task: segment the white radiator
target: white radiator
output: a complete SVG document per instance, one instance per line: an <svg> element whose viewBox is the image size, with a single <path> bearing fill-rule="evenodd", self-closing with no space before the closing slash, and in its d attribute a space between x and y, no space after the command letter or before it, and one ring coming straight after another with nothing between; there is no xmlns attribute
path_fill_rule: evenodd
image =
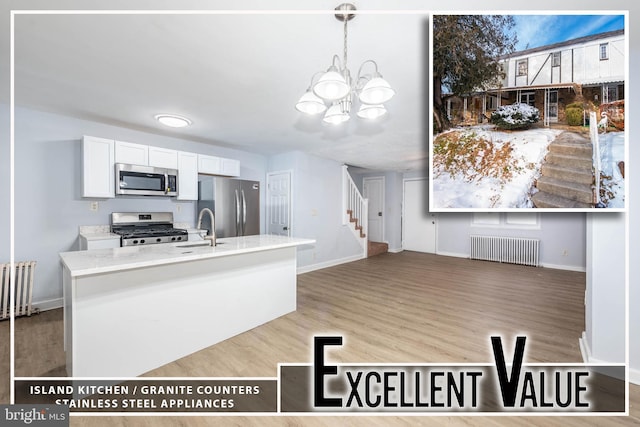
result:
<svg viewBox="0 0 640 427"><path fill-rule="evenodd" d="M470 258L475 259L517 264L533 266L539 266L539 239L511 237L491 236L470 235Z"/></svg>
<svg viewBox="0 0 640 427"><path fill-rule="evenodd" d="M29 262L19 262L15 263L15 301L17 302L14 306L14 312L15 316L32 315L32 300L33 280L36 261ZM11 294L10 289L10 275L11 263L0 264L1 269L0 276L2 287L2 291L0 304L0 319L5 319L9 318L10 314Z"/></svg>

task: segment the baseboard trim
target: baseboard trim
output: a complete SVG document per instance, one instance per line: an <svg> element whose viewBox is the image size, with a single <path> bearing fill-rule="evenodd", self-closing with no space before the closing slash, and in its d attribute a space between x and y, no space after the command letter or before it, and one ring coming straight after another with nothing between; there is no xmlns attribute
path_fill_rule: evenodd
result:
<svg viewBox="0 0 640 427"><path fill-rule="evenodd" d="M583 362L586 363L590 363L591 358L592 360L590 348L586 339L586 332L582 331L582 335L579 339L579 347Z"/></svg>
<svg viewBox="0 0 640 427"><path fill-rule="evenodd" d="M582 272L587 272L585 267L565 265L554 264L546 263L541 263L540 266L546 268L565 270L571 271ZM462 258L470 258L469 254L464 253L460 253L441 251L436 251L436 255L447 256Z"/></svg>
<svg viewBox="0 0 640 427"><path fill-rule="evenodd" d="M586 267L575 266L565 265L550 264L546 263L541 263L540 266L544 268L556 269L572 271L581 272L586 272Z"/></svg>
<svg viewBox="0 0 640 427"><path fill-rule="evenodd" d="M591 366L592 370L601 374L609 376L624 381L624 371L616 366L621 364L597 359L593 357L586 337L586 333L583 331L581 338L579 338L579 346L582 357L584 363L590 365L605 365L603 366ZM640 371L636 371L638 375L635 379L639 381L638 384L640 384ZM630 370L630 379L632 374Z"/></svg>
<svg viewBox="0 0 640 427"><path fill-rule="evenodd" d="M389 247L388 252L393 253L399 253L403 251L403 248L401 247L397 248L390 248Z"/></svg>
<svg viewBox="0 0 640 427"><path fill-rule="evenodd" d="M629 372L629 382L638 385L640 385L640 369L631 369L630 367Z"/></svg>
<svg viewBox="0 0 640 427"><path fill-rule="evenodd" d="M343 258L310 265L299 267L297 269L297 274L302 274L326 268L346 263L352 262L367 258L362 254L352 256Z"/></svg>
<svg viewBox="0 0 640 427"><path fill-rule="evenodd" d="M40 310L41 311L46 311L54 309L62 308L64 304L63 299L64 298L55 298L57 299L46 300L32 303L32 306Z"/></svg>

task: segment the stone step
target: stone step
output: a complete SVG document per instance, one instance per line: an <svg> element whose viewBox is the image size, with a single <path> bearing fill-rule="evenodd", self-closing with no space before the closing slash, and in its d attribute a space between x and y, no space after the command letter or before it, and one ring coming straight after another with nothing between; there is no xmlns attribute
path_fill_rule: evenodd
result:
<svg viewBox="0 0 640 427"><path fill-rule="evenodd" d="M592 148L591 144L576 143L562 142L555 142L549 145L549 151L558 154L572 156L577 157L592 158Z"/></svg>
<svg viewBox="0 0 640 427"><path fill-rule="evenodd" d="M593 193L590 185L564 181L553 178L543 176L537 180L536 186L538 190L553 194L572 200L588 204L592 203L593 197Z"/></svg>
<svg viewBox="0 0 640 427"><path fill-rule="evenodd" d="M547 163L542 165L541 172L543 176L576 183L587 184L589 185L593 183L593 177L592 173L581 169L566 168L561 166Z"/></svg>
<svg viewBox="0 0 640 427"><path fill-rule="evenodd" d="M565 198L557 195L544 192L540 191L533 195L532 200L536 208L592 208L592 205Z"/></svg>
<svg viewBox="0 0 640 427"><path fill-rule="evenodd" d="M577 169L582 169L588 171L592 171L592 159L584 157L578 157L560 154L553 152L549 152L546 156L546 163L558 165L561 165L568 168Z"/></svg>

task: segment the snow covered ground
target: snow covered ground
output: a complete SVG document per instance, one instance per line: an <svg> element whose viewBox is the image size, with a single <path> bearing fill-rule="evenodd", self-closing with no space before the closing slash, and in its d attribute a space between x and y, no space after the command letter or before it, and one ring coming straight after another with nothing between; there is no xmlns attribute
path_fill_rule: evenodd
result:
<svg viewBox="0 0 640 427"><path fill-rule="evenodd" d="M549 145L563 130L543 128L520 131L497 131L492 124L478 126L452 129L436 136L433 146L433 173L432 177L433 189L432 195L433 207L438 209L447 208L473 209L494 208L532 208L530 191L535 179L540 176L540 168ZM601 168L601 203L608 208L625 208L625 181L619 166L625 159L625 149L624 132L599 133Z"/></svg>
<svg viewBox="0 0 640 427"><path fill-rule="evenodd" d="M434 208L531 208L530 191L535 179L540 175L540 168L548 146L562 131L556 129L542 128L514 131L497 131L492 124L452 129L435 137L433 145L432 202ZM471 143L471 141L481 141L480 145Z"/></svg>

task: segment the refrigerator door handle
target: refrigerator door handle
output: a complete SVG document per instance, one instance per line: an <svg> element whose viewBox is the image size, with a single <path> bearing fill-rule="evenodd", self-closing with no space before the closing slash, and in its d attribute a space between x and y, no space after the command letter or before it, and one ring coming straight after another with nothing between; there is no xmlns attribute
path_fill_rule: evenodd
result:
<svg viewBox="0 0 640 427"><path fill-rule="evenodd" d="M235 191L236 211L236 237L240 235L239 225L240 227L240 201L239 196L237 188Z"/></svg>
<svg viewBox="0 0 640 427"><path fill-rule="evenodd" d="M246 200L244 190L241 190L242 200L242 218L243 216L242 223L242 233L243 237L245 235L246 221Z"/></svg>

